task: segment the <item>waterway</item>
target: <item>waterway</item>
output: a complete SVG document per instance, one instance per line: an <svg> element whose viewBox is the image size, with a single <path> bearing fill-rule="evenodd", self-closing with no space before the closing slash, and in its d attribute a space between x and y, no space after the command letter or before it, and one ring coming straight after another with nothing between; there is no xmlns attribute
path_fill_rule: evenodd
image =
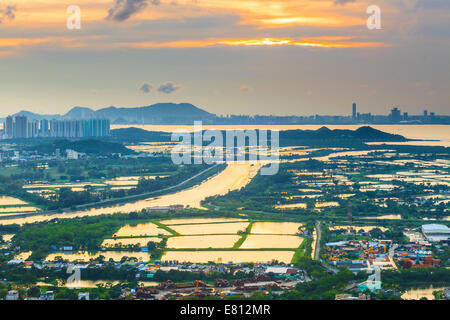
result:
<svg viewBox="0 0 450 320"><path fill-rule="evenodd" d="M180 191L175 193L132 202L99 208L95 208L64 213L44 215L34 215L21 218L7 219L0 219L0 224L6 225L9 224L20 224L46 221L56 218L70 218L118 213L119 212L127 213L144 209L150 207L182 204L186 207L197 208L201 208L201 201L208 197L218 195L223 195L233 190L238 190L247 185L258 172L261 166L260 163L243 162L239 163L229 164L222 172L189 189Z"/></svg>
<svg viewBox="0 0 450 320"><path fill-rule="evenodd" d="M238 190L248 184L257 173L261 166L261 163L253 163L245 162L241 163L230 164L222 172L215 176L208 179L200 184L189 189L158 197L154 197L142 200L100 208L96 208L65 213L48 215L39 215L10 219L4 219L0 220L0 224L20 224L45 221L55 218L70 218L87 216L91 216L121 212L126 213L141 210L148 207L173 205L180 204L194 208L201 208L201 201L210 196L223 195L233 190ZM413 139L441 139L439 144L450 147L450 126L440 125L410 125L406 126L396 125L375 125L374 128L387 132L404 135L405 137ZM277 126L248 126L204 126L203 129L213 128L225 130L228 129L256 129L290 130L292 129L315 130L322 126L309 125ZM183 128L189 131L193 131L193 126L162 126L146 125L144 126L136 126L151 131L162 131L169 132L173 130ZM328 160L334 156L365 154L368 152L337 152L329 156L318 158L321 160ZM354 125L340 126L333 125L327 126L331 129L357 129L360 125ZM114 129L125 126L113 126Z"/></svg>
<svg viewBox="0 0 450 320"><path fill-rule="evenodd" d="M426 142L409 142L406 144L429 145L434 145L450 147L450 125L369 125L374 128L389 133L402 135L409 139L430 140ZM205 130L211 129L224 130L245 130L252 129L275 130L283 131L300 129L301 130L316 130L324 126L328 127L330 129L344 129L355 130L362 126L370 126L368 125L205 125L201 128ZM180 129L190 132L194 132L194 126L181 126L159 125L113 125L112 129L132 127L137 127L149 131L154 131L171 132ZM438 141L431 141L433 140L440 140Z"/></svg>

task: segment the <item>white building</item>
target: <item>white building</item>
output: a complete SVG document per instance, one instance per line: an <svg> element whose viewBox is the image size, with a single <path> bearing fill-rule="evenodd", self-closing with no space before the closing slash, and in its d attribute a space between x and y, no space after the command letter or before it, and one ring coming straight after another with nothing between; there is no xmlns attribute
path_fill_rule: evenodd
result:
<svg viewBox="0 0 450 320"><path fill-rule="evenodd" d="M89 292L79 292L78 295L78 300L90 300L89 297Z"/></svg>
<svg viewBox="0 0 450 320"><path fill-rule="evenodd" d="M265 273L283 274L287 274L287 273L289 269L288 267L272 266L268 267L267 266Z"/></svg>
<svg viewBox="0 0 450 320"><path fill-rule="evenodd" d="M68 160L78 160L79 156L79 153L75 151L70 149L66 149L67 157Z"/></svg>
<svg viewBox="0 0 450 320"><path fill-rule="evenodd" d="M428 241L433 242L448 241L450 238L450 230L446 225L434 224L428 224L422 226L422 231L424 235Z"/></svg>
<svg viewBox="0 0 450 320"><path fill-rule="evenodd" d="M54 300L54 295L53 291L49 291L41 293L40 298L38 299L43 300Z"/></svg>
<svg viewBox="0 0 450 320"><path fill-rule="evenodd" d="M9 292L8 290L7 296L6 294L5 300L18 300L19 298L19 294L17 290L10 290Z"/></svg>
<svg viewBox="0 0 450 320"><path fill-rule="evenodd" d="M21 264L23 261L23 259L13 259L9 261L6 263L9 265L14 265Z"/></svg>

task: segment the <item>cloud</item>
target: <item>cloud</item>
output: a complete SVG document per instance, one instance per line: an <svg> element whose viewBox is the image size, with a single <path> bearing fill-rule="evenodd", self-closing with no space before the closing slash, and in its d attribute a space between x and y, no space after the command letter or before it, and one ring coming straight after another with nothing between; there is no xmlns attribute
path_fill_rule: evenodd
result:
<svg viewBox="0 0 450 320"><path fill-rule="evenodd" d="M357 1L355 0L334 0L334 4L337 5L344 5L348 3L352 3Z"/></svg>
<svg viewBox="0 0 450 320"><path fill-rule="evenodd" d="M147 83L143 83L139 89L139 92L145 94L146 94L150 93L153 88L153 86L152 85Z"/></svg>
<svg viewBox="0 0 450 320"><path fill-rule="evenodd" d="M160 0L115 0L114 7L108 10L108 14L107 19L119 22L124 21L128 19L133 15L144 10L148 5L149 3L153 5L158 5L161 3Z"/></svg>
<svg viewBox="0 0 450 320"><path fill-rule="evenodd" d="M7 5L4 9L0 8L0 23L2 23L4 19L14 20L15 18L15 13L17 10L16 6L14 5Z"/></svg>
<svg viewBox="0 0 450 320"><path fill-rule="evenodd" d="M254 89L250 86L246 85L242 85L240 88L240 91L243 92L252 92L253 90Z"/></svg>
<svg viewBox="0 0 450 320"><path fill-rule="evenodd" d="M416 3L416 8L433 9L449 9L450 7L450 1L448 0L418 0Z"/></svg>
<svg viewBox="0 0 450 320"><path fill-rule="evenodd" d="M145 41L141 42L132 42L128 41L124 42L116 42L116 47L123 46L129 48L147 49L168 48L194 48L218 46L242 46L246 47L257 46L298 46L305 47L328 48L374 48L390 46L389 44L380 42L346 41L341 40L358 40L347 37L312 37L310 38L297 39L289 38L282 38L278 39L274 38L244 39L219 39L197 40L185 40L166 42L149 42Z"/></svg>
<svg viewBox="0 0 450 320"><path fill-rule="evenodd" d="M158 91L166 94L170 94L182 88L182 86L181 85L177 85L172 82L167 82L162 84L158 87Z"/></svg>

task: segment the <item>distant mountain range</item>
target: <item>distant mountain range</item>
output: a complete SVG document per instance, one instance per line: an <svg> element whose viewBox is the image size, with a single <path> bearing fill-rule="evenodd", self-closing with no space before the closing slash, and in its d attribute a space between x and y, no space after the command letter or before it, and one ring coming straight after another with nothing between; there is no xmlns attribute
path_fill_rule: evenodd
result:
<svg viewBox="0 0 450 320"><path fill-rule="evenodd" d="M393 122L390 116L378 116L373 120L356 120L349 116L296 116L256 115L252 116L248 115L234 115L220 116L206 111L189 103L159 103L148 106L130 108L120 108L113 106L97 110L95 110L85 107L75 107L65 114L61 115L57 114L39 114L23 110L14 115L25 115L28 119L37 120L46 119L50 120L55 119L70 119L77 120L97 118L98 119L109 119L112 124L135 125L191 125L196 121L201 121L206 125L304 125L308 124L319 125L350 125L373 124L450 124L450 116L444 116L434 117L433 121L429 119L417 121L407 122Z"/></svg>
<svg viewBox="0 0 450 320"><path fill-rule="evenodd" d="M188 103L182 103L178 104L172 103L159 103L154 105L132 108L118 108L113 106L97 110L96 111L85 107L73 107L70 111L63 115L43 115L26 111L21 111L13 115L24 115L29 119L33 120L50 119L66 119L75 120L99 118L104 119L109 119L112 124L159 124L182 125L193 124L194 121L202 121L206 124L214 122L217 116Z"/></svg>

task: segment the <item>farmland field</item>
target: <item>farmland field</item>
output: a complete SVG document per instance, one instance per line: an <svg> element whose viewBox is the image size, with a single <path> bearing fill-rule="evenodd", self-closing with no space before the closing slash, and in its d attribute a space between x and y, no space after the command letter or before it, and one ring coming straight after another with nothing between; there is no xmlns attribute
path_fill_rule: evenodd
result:
<svg viewBox="0 0 450 320"><path fill-rule="evenodd" d="M106 239L102 242L101 246L104 247L108 247L112 248L116 246L123 247L131 245L134 246L134 245L138 245L141 247L146 247L149 241L160 243L162 239L157 237L147 237L145 238L130 238L110 239Z"/></svg>
<svg viewBox="0 0 450 320"><path fill-rule="evenodd" d="M0 206L6 206L23 205L27 205L27 203L19 199L7 196L0 196Z"/></svg>
<svg viewBox="0 0 450 320"><path fill-rule="evenodd" d="M158 234L162 234L166 235L170 234L169 232L165 230L160 228L156 225L153 223L146 223L144 224L138 224L134 226L128 225L125 226L118 230L114 235L114 236L119 237L129 237L150 236L157 236Z"/></svg>
<svg viewBox="0 0 450 320"><path fill-rule="evenodd" d="M218 234L236 234L240 231L244 231L247 227L249 223L247 222L238 222L236 223L224 223L208 224L204 224L182 225L172 226L172 229L179 233L183 235L195 235Z"/></svg>
<svg viewBox="0 0 450 320"><path fill-rule="evenodd" d="M226 263L230 262L237 263L241 262L246 263L251 263L249 262L258 263L269 262L273 260L277 260L280 262L290 263L294 254L294 251L264 251L259 251L168 251L164 253L162 260L176 260L180 262L187 261L194 263L206 263L210 261L213 261L217 263Z"/></svg>
<svg viewBox="0 0 450 320"><path fill-rule="evenodd" d="M180 249L195 248L232 248L234 244L239 240L240 236L238 235L203 235L201 236L192 236L172 237L168 240L167 247L170 248Z"/></svg>
<svg viewBox="0 0 450 320"><path fill-rule="evenodd" d="M111 258L115 261L120 261L123 257L136 258L140 261L149 261L150 257L149 253L145 252L116 251L107 251L92 253L84 251L73 253L52 253L46 257L46 261L54 261L56 257L61 257L65 260L72 261L78 260L80 261L87 262L100 256L104 257L107 262Z"/></svg>
<svg viewBox="0 0 450 320"><path fill-rule="evenodd" d="M188 218L186 219L177 219L165 220L159 221L162 223L166 225L172 225L191 224L203 224L212 223L231 222L235 222L248 221L244 219L232 218Z"/></svg>
<svg viewBox="0 0 450 320"><path fill-rule="evenodd" d="M297 236L285 235L256 235L250 234L244 242L240 247L242 249L249 249L272 248L293 248L293 249L297 248L302 244L303 238Z"/></svg>
<svg viewBox="0 0 450 320"><path fill-rule="evenodd" d="M292 235L297 233L299 227L303 225L301 223L281 222L257 222L253 224L251 232L253 234L290 234Z"/></svg>

